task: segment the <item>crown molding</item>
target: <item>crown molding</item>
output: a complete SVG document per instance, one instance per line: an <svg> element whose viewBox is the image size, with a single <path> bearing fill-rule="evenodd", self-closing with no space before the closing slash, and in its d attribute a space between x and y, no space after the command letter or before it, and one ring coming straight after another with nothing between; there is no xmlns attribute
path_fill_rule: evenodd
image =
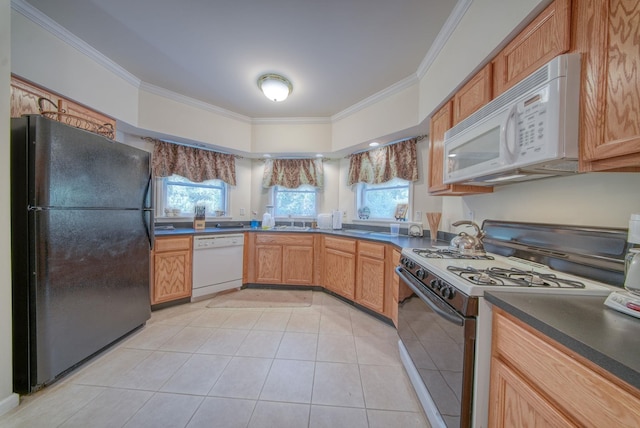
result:
<svg viewBox="0 0 640 428"><path fill-rule="evenodd" d="M252 119L251 118L217 106L180 94L161 87L144 82L141 82L140 89L141 90L157 95L174 101L210 112L215 113L228 118L241 121L246 123L250 123Z"/></svg>
<svg viewBox="0 0 640 428"><path fill-rule="evenodd" d="M140 86L141 80L110 59L70 32L37 9L23 0L11 0L11 8L61 40L68 45L71 46L118 76L132 85L136 87Z"/></svg>
<svg viewBox="0 0 640 428"><path fill-rule="evenodd" d="M276 117L273 118L254 118L251 120L252 124L261 125L269 125L292 124L297 124L301 125L312 124L332 124L331 118L327 117L282 117L284 118Z"/></svg>
<svg viewBox="0 0 640 428"><path fill-rule="evenodd" d="M416 74L418 79L422 79L437 57L451 35L457 27L473 1L474 0L458 0L453 10L445 22L443 26L417 70Z"/></svg>
<svg viewBox="0 0 640 428"><path fill-rule="evenodd" d="M414 73L406 78L374 94L338 113L330 117L332 122L338 121L347 117L361 110L374 104L418 83L418 79Z"/></svg>

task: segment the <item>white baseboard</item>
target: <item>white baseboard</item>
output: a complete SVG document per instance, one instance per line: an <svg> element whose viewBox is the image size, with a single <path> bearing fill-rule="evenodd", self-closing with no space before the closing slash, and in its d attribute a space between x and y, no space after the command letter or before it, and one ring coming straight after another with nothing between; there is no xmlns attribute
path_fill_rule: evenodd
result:
<svg viewBox="0 0 640 428"><path fill-rule="evenodd" d="M5 398L1 400L0 401L0 416L8 412L19 405L19 395L14 393L12 393L12 394Z"/></svg>

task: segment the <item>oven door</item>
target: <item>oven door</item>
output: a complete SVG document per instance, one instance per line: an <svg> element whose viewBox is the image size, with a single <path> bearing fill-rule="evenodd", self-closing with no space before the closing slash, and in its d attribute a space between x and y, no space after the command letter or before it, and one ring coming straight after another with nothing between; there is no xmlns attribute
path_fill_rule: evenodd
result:
<svg viewBox="0 0 640 428"><path fill-rule="evenodd" d="M401 266L395 270L403 282L415 293L399 304L398 327L400 352L405 367L432 427L468 427L471 423L475 339L476 319L462 316L444 302L442 298L426 287Z"/></svg>

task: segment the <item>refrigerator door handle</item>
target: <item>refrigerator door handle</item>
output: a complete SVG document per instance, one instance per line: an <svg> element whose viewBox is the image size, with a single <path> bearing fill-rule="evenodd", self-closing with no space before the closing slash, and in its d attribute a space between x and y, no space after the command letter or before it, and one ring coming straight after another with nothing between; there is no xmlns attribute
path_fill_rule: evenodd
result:
<svg viewBox="0 0 640 428"><path fill-rule="evenodd" d="M142 214L146 232L150 247L152 251L154 247L154 216L153 201L152 180L153 174L150 173L147 183L144 196ZM147 221L147 214L150 217ZM147 207L147 203L149 204Z"/></svg>

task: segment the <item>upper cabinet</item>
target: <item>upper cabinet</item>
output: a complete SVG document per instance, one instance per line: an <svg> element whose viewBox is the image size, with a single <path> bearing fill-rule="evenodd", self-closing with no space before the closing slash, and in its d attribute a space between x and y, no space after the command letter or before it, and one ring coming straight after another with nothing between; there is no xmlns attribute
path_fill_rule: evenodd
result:
<svg viewBox="0 0 640 428"><path fill-rule="evenodd" d="M492 64L488 64L466 83L453 97L453 125L456 125L481 107L491 101L492 97Z"/></svg>
<svg viewBox="0 0 640 428"><path fill-rule="evenodd" d="M581 87L579 116L580 171L640 171L640 54L640 40L637 36L640 17L640 2L628 0L555 0L546 8L492 59L488 65L475 75L439 110L432 115L430 123L429 172L429 193L435 195L463 195L491 191L491 188L455 184L443 185L444 151L444 135L447 130L560 54L574 51L581 54Z"/></svg>
<svg viewBox="0 0 640 428"><path fill-rule="evenodd" d="M558 55L568 52L570 48L571 0L555 0L512 40L493 60L493 71L494 97L499 95Z"/></svg>
<svg viewBox="0 0 640 428"><path fill-rule="evenodd" d="M640 41L638 35L638 22L640 18L640 2L625 0L574 0L572 29L573 49L582 54L582 76L580 122L581 139L580 168L584 171L627 170L639 171L640 161Z"/></svg>

